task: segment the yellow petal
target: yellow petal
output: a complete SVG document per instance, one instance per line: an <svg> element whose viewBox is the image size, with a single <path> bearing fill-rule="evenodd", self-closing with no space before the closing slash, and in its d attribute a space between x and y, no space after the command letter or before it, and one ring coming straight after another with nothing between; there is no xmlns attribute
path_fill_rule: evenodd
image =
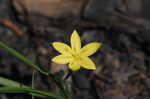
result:
<svg viewBox="0 0 150 99"><path fill-rule="evenodd" d="M52 44L55 49L59 52L63 54L70 54L71 52L71 48L66 44L59 42L55 42Z"/></svg>
<svg viewBox="0 0 150 99"><path fill-rule="evenodd" d="M79 70L81 66L76 62L74 61L75 62L70 62L69 64L69 68L74 71Z"/></svg>
<svg viewBox="0 0 150 99"><path fill-rule="evenodd" d="M60 64L65 64L69 63L70 59L70 57L66 55L60 55L55 57L51 60L54 62Z"/></svg>
<svg viewBox="0 0 150 99"><path fill-rule="evenodd" d="M87 69L90 69L95 70L96 68L96 67L94 63L90 58L86 57L82 57L80 63L81 66Z"/></svg>
<svg viewBox="0 0 150 99"><path fill-rule="evenodd" d="M81 42L80 37L77 31L75 30L74 30L71 36L71 45L72 49L76 52L79 52L81 48Z"/></svg>
<svg viewBox="0 0 150 99"><path fill-rule="evenodd" d="M85 46L82 48L80 53L85 56L89 56L93 54L100 48L102 44L97 42L92 42L94 43L90 43Z"/></svg>

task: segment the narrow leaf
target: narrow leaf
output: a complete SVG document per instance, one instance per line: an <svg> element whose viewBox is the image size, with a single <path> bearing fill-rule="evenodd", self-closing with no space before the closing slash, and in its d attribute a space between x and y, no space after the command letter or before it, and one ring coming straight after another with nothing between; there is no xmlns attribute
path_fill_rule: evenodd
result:
<svg viewBox="0 0 150 99"><path fill-rule="evenodd" d="M10 80L2 77L0 77L0 85L6 86L9 87L13 87L20 88L18 87L27 88L29 87L15 81Z"/></svg>
<svg viewBox="0 0 150 99"><path fill-rule="evenodd" d="M33 69L32 78L32 89L34 89L35 77L35 71ZM32 95L32 99L35 99L34 96L35 95Z"/></svg>
<svg viewBox="0 0 150 99"><path fill-rule="evenodd" d="M42 96L44 96L48 98L49 97L57 99L64 99L62 97L50 92L42 91L30 88L19 88L5 87L1 87L0 89L0 93L29 93L27 94L33 93L38 94Z"/></svg>
<svg viewBox="0 0 150 99"><path fill-rule="evenodd" d="M61 94L62 95L66 98L64 99L68 99L68 96L66 91L62 83L61 84L61 80L56 77L51 73L49 72L50 73L46 72L40 68L39 67L39 66L33 63L28 59L19 53L14 49L10 47L6 44L4 42L0 41L0 47L3 48L11 54L22 61L34 68L36 70L40 72L40 73L49 77L53 80L59 89Z"/></svg>
<svg viewBox="0 0 150 99"><path fill-rule="evenodd" d="M34 64L29 60L25 57L10 47L1 41L0 42L0 47L4 48L6 50L14 56L27 64L31 66L38 71L45 75L48 75L48 73L44 71L40 68L38 68L40 67Z"/></svg>
<svg viewBox="0 0 150 99"><path fill-rule="evenodd" d="M2 77L0 77L0 85L7 87L8 87L21 88L19 87L24 88L31 88L25 85L12 80L7 79ZM30 93L30 94L35 96L38 97L44 98L45 97L35 93Z"/></svg>

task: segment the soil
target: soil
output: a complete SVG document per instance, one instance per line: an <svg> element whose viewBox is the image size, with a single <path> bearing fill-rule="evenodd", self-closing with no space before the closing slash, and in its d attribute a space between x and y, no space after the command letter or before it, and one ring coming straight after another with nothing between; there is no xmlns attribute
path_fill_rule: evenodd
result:
<svg viewBox="0 0 150 99"><path fill-rule="evenodd" d="M82 69L73 73L67 80L63 80L67 83L67 86L71 89L72 99L150 99L150 32L150 23L148 9L150 9L146 0L140 1L142 0L129 0L91 0L82 7L82 9L78 15L70 14L70 11L64 15L50 16L51 14L46 16L40 13L29 12L27 11L19 13L11 1L7 0L0 0L0 39L11 46L34 62L40 65L45 70L53 73L61 79L63 79L63 77L66 73L66 65L61 65L55 64L51 62L51 58L58 54L52 47L52 42L57 41L63 42L69 44L69 39L72 32L75 28L79 32L83 45L93 41L102 42L103 44L101 48L97 53L90 57L96 63L97 69L93 71ZM27 85L31 86L31 82L33 69L31 67L17 59L4 50L5 49L0 48L0 76L15 80ZM52 82L41 74L37 73L37 77L35 87L42 90L53 91L57 91ZM0 94L0 99L24 99L31 98L31 96L24 94ZM126 9L124 4L128 4L128 8ZM137 9L134 9L133 5L134 3Z"/></svg>

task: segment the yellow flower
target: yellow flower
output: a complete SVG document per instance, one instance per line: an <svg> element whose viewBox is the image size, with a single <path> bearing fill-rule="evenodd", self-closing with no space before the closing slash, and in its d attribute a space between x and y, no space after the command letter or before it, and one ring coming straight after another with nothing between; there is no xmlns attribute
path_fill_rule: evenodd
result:
<svg viewBox="0 0 150 99"><path fill-rule="evenodd" d="M54 41L53 46L59 53L60 51L61 55L57 56L52 59L53 62L60 64L68 64L69 62L69 68L74 71L77 70L78 70L82 67L88 69L90 69L95 70L96 68L95 64L94 63L88 56L92 55L93 54L100 48L101 44L102 43L94 42L90 43L85 46L82 49L81 47L81 43L80 36L79 36L77 31L75 30L74 30L71 36L71 47L66 44L59 42L55 42Z"/></svg>

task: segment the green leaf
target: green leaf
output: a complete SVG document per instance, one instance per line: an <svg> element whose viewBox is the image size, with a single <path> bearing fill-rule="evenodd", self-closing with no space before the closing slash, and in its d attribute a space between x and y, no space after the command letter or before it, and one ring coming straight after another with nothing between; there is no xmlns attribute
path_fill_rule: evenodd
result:
<svg viewBox="0 0 150 99"><path fill-rule="evenodd" d="M2 77L0 77L0 85L7 87L8 87L21 88L19 87L24 88L30 88L30 87L25 85L12 80L7 79ZM38 97L44 98L44 96L40 96L40 95L34 93L30 93L30 94L35 96Z"/></svg>
<svg viewBox="0 0 150 99"><path fill-rule="evenodd" d="M15 81L10 80L2 77L0 77L0 85L6 86L9 87L13 87L20 88L18 87L27 88L29 87Z"/></svg>
<svg viewBox="0 0 150 99"><path fill-rule="evenodd" d="M33 69L32 78L32 89L34 89L35 77L35 71ZM32 95L32 99L35 99L34 95Z"/></svg>
<svg viewBox="0 0 150 99"><path fill-rule="evenodd" d="M42 91L30 88L19 88L5 87L1 87L0 89L0 93L26 93L30 94L31 93L38 94L45 97L50 98L51 97L52 98L59 99L63 99L63 97L56 95L56 94L44 91Z"/></svg>
<svg viewBox="0 0 150 99"><path fill-rule="evenodd" d="M48 73L44 71L40 68L38 68L40 67L34 64L28 59L13 49L1 41L0 42L0 47L4 48L6 50L14 56L27 64L31 66L35 69L41 73L45 75L48 75Z"/></svg>
<svg viewBox="0 0 150 99"><path fill-rule="evenodd" d="M59 89L61 94L61 95L65 97L65 99L68 99L68 96L66 91L62 83L61 84L61 80L54 76L52 73L48 72L45 71L40 68L39 67L39 66L33 63L31 62L33 61L31 61L24 56L22 55L14 49L10 47L6 44L4 42L0 41L0 47L3 48L11 54L22 61L34 68L36 70L40 72L40 73L49 77L53 80Z"/></svg>

